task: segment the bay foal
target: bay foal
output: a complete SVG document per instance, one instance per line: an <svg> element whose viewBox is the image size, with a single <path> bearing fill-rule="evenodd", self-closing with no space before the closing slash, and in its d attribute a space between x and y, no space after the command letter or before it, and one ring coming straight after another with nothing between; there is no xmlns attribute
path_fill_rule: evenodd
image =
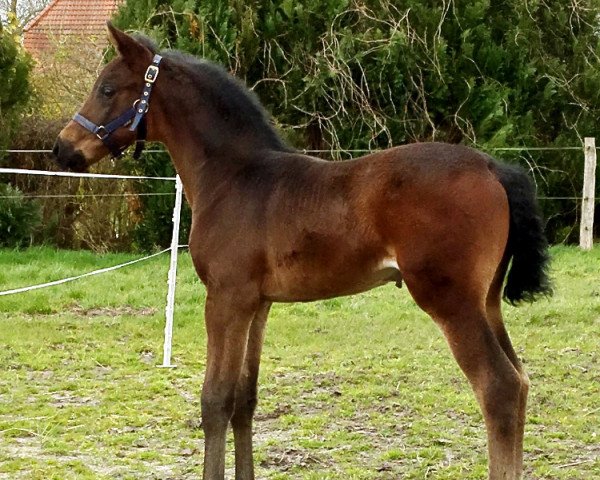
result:
<svg viewBox="0 0 600 480"><path fill-rule="evenodd" d="M523 433L528 381L507 334L501 317L501 297L514 303L548 293L547 246L531 183L522 171L498 163L482 153L463 146L429 143L406 145L345 162L327 162L294 152L282 142L255 96L218 66L177 52L163 52L161 58L147 39L129 36L109 25L110 38L120 54L105 67L79 114L60 133L54 151L61 166L82 171L111 152L117 154L134 141L142 126L149 139L164 142L180 175L192 213L190 252L197 272L207 289L205 319L208 338L206 371L202 394L202 423L205 434L204 480L224 479L226 431L231 422L235 441L235 479L253 480L252 420L257 400L257 380L266 319L272 302L307 301L357 293L388 282L404 283L419 306L440 326L456 359L471 384L484 415L488 435L489 479L520 479L522 472ZM132 102L149 97L146 107L131 112Z"/></svg>

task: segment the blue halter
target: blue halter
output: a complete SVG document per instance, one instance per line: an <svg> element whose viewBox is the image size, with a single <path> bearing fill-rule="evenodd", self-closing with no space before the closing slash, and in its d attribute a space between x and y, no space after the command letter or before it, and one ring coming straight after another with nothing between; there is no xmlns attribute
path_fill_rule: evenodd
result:
<svg viewBox="0 0 600 480"><path fill-rule="evenodd" d="M159 73L159 65L162 59L160 55L156 54L153 59L152 64L148 67L144 77L145 84L140 98L135 101L131 107L119 116L105 125L98 125L88 119L79 113L77 113L73 116L73 120L90 132L98 137L110 151L114 158L119 158L128 146L118 146L112 137L112 134L121 127L129 126L130 131L137 131L136 147L134 157L137 159L143 150L146 136L146 130L145 115L148 111L151 92Z"/></svg>

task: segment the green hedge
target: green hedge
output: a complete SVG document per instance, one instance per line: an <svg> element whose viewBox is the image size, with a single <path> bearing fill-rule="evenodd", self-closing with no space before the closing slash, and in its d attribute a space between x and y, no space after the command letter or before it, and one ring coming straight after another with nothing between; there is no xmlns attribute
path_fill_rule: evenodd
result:
<svg viewBox="0 0 600 480"><path fill-rule="evenodd" d="M412 0L268 0L174 0L128 0L117 17L118 26L147 33L163 46L183 50L225 65L231 72L245 80L271 112L282 134L296 147L314 149L376 149L413 141L439 140L474 145L508 161L531 166L541 196L574 197L580 194L582 181L581 154L577 152L524 151L499 154L494 147L555 147L580 145L582 136L595 136L600 115L600 48L597 23L600 0L587 0L583 2L500 0L455 0L451 2ZM543 205L549 221L548 231L553 242L576 239L577 202L547 200Z"/></svg>
<svg viewBox="0 0 600 480"><path fill-rule="evenodd" d="M13 187L9 184L0 184L0 247L7 247L14 248L26 246L32 243L34 233L39 226L41 221L41 207L36 201L27 199L23 196L21 191Z"/></svg>

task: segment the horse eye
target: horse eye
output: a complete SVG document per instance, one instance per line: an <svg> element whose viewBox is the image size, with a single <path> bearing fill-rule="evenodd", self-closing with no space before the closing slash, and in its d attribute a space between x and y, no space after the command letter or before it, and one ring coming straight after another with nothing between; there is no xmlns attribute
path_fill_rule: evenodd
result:
<svg viewBox="0 0 600 480"><path fill-rule="evenodd" d="M112 97L114 95L115 91L116 90L111 87L106 85L100 88L100 93L104 96L108 98Z"/></svg>

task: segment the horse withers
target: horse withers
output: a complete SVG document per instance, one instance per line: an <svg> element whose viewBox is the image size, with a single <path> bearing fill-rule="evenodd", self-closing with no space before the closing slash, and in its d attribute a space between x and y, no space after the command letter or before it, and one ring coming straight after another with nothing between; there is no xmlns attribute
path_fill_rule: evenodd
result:
<svg viewBox="0 0 600 480"><path fill-rule="evenodd" d="M483 413L487 430L490 480L522 478L523 434L529 382L504 327L501 312L501 297L515 303L549 293L547 245L532 183L521 169L500 164L485 154L464 146L423 142L394 148L345 162L328 162L295 152L282 141L256 97L220 67L178 52L160 52L147 38L130 36L109 25L110 39L120 54L104 68L79 113L62 130L53 151L62 167L83 171L110 153L117 156L139 138L165 143L180 176L193 214L189 248L198 276L206 286L207 367L202 392L202 425L205 433L204 480L224 479L227 427L233 426L236 480L253 480L252 421L257 401L257 381L266 320L272 302L308 301L357 293L390 281L405 284L417 304L440 326L459 365L470 382Z"/></svg>

